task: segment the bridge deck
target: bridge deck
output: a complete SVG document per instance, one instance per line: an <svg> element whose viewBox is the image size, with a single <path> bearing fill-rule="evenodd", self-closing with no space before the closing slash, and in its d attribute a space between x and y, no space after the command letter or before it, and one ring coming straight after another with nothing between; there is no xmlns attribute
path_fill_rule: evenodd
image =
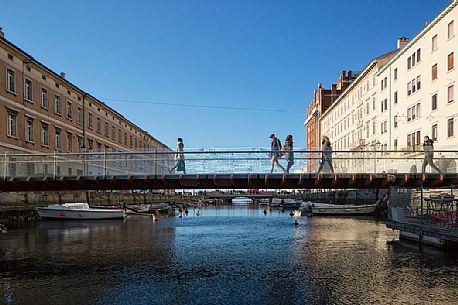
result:
<svg viewBox="0 0 458 305"><path fill-rule="evenodd" d="M424 187L428 188L449 187L454 188L458 183L458 174L374 174L350 174L345 174L226 174L204 175L199 174L177 175L118 176L89 176L33 177L21 177L0 179L0 192L44 191L87 190L109 190L190 189L313 189L321 188L326 189L361 189L386 188L393 186L408 188Z"/></svg>

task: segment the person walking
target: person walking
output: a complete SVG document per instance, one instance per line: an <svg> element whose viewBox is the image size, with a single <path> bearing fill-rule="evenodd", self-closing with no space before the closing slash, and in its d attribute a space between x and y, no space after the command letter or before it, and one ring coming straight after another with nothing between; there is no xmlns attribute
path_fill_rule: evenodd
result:
<svg viewBox="0 0 458 305"><path fill-rule="evenodd" d="M322 153L321 162L318 170L317 173L320 173L323 169L324 164L327 163L330 169L331 173L334 173L334 171L332 163L332 148L331 143L328 137L324 135L322 138Z"/></svg>
<svg viewBox="0 0 458 305"><path fill-rule="evenodd" d="M174 167L172 167L169 171L171 174L176 168L176 171L182 171L185 175L186 173L185 165L184 148L183 140L182 138L178 138L178 140L176 148L175 159L176 163Z"/></svg>
<svg viewBox="0 0 458 305"><path fill-rule="evenodd" d="M422 173L425 173L426 167L428 164L434 169L438 172L442 174L442 171L433 163L434 149L433 145L434 141L429 138L429 136L425 136L424 139L423 145L424 155L424 160L422 166Z"/></svg>
<svg viewBox="0 0 458 305"><path fill-rule="evenodd" d="M292 135L288 135L285 140L285 142L282 150L288 163L287 164L286 173L290 173L289 172L294 163L293 143L293 137Z"/></svg>
<svg viewBox="0 0 458 305"><path fill-rule="evenodd" d="M270 156L271 160L271 168L270 173L273 173L274 167L275 164L285 172L285 170L283 166L278 162L278 160L280 156L280 151L282 147L281 144L280 140L273 134L270 135L271 141L271 151Z"/></svg>

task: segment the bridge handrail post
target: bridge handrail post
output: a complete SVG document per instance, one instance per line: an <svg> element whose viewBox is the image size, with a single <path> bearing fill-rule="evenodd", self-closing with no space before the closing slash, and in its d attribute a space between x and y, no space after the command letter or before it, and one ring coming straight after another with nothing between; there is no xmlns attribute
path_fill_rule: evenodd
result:
<svg viewBox="0 0 458 305"><path fill-rule="evenodd" d="M54 150L53 157L53 179L57 178L56 177L57 164L55 163L57 163L57 159L56 150Z"/></svg>
<svg viewBox="0 0 458 305"><path fill-rule="evenodd" d="M106 172L107 166L106 150L106 148L103 153L103 176L105 180L106 176L107 170Z"/></svg>
<svg viewBox="0 0 458 305"><path fill-rule="evenodd" d="M7 152L5 152L4 157L4 162L3 177L5 181L7 174L7 167L8 159Z"/></svg>
<svg viewBox="0 0 458 305"><path fill-rule="evenodd" d="M420 224L423 224L423 206L424 200L423 187L423 183L421 183L420 186Z"/></svg>

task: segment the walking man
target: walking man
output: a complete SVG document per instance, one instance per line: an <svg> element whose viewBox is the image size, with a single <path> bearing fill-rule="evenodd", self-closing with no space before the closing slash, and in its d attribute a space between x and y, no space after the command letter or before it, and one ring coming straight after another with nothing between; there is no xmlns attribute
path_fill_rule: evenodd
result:
<svg viewBox="0 0 458 305"><path fill-rule="evenodd" d="M178 138L178 140L176 148L175 159L176 163L174 167L172 167L169 171L171 174L175 168L178 173L178 171L182 171L185 175L186 173L185 166L184 147L183 140L182 138Z"/></svg>
<svg viewBox="0 0 458 305"><path fill-rule="evenodd" d="M317 173L320 173L323 169L324 164L327 163L330 169L331 173L334 173L334 171L332 163L332 148L331 143L328 137L324 135L322 138L322 153L321 162L318 170Z"/></svg>
<svg viewBox="0 0 458 305"><path fill-rule="evenodd" d="M271 168L270 173L273 173L275 163L276 165L277 163L277 167L281 168L283 172L286 172L284 168L278 161L279 157L280 157L281 143L279 139L273 134L270 135L271 141L271 156L270 154L271 160Z"/></svg>
<svg viewBox="0 0 458 305"><path fill-rule="evenodd" d="M426 167L428 164L439 173L443 173L442 172L433 162L434 149L433 145L434 141L429 138L429 136L425 136L424 139L423 147L424 151L424 160L422 166L422 173L425 173Z"/></svg>

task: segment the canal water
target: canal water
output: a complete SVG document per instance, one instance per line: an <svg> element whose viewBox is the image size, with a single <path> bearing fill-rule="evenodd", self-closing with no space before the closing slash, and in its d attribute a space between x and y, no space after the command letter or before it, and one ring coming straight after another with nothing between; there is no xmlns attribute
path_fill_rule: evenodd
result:
<svg viewBox="0 0 458 305"><path fill-rule="evenodd" d="M397 241L398 234L386 228L384 223L368 218L299 217L299 225L293 225L293 220L287 212L273 210L264 215L263 210L246 206L216 208L190 209L189 216L162 218L156 223L147 217L130 217L123 221L66 222L42 221L30 227L0 234L0 304L270 304L458 304L458 261L456 257L435 250Z"/></svg>

